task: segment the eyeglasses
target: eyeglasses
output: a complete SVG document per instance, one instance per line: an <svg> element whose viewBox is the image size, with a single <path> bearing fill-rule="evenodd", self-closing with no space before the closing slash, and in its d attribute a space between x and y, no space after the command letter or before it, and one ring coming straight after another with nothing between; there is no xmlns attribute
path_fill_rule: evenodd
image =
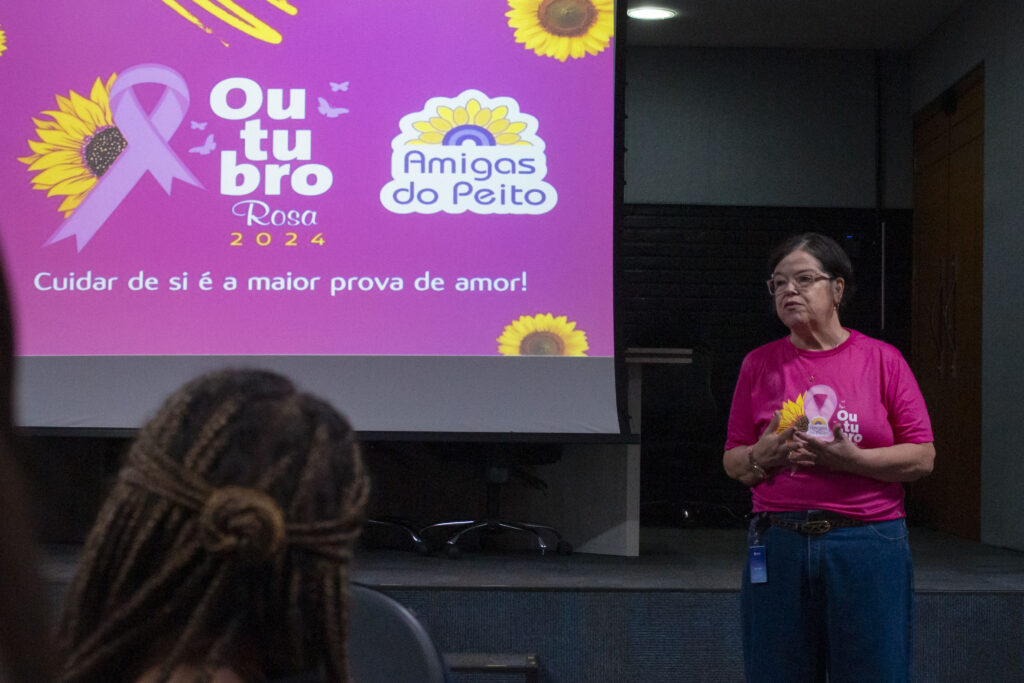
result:
<svg viewBox="0 0 1024 683"><path fill-rule="evenodd" d="M811 272L802 272L795 275L790 279L780 275L774 276L766 282L769 292L774 296L780 290L785 290L791 281L799 291L804 292L808 290L817 282L823 280L833 280L836 276L828 276L823 274Z"/></svg>

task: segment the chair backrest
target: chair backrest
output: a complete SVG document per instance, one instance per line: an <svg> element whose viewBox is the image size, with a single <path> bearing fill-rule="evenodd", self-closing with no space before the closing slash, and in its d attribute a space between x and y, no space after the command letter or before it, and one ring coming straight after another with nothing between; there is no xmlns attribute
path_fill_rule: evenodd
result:
<svg viewBox="0 0 1024 683"><path fill-rule="evenodd" d="M355 683L448 683L447 668L441 655L424 627L410 611L394 599L380 592L356 583L349 583L349 613L350 617L348 650L349 668Z"/></svg>

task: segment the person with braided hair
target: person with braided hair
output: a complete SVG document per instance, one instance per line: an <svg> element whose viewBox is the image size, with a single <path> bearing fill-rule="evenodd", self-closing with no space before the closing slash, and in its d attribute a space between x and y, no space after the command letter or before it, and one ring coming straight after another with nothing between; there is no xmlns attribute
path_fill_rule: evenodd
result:
<svg viewBox="0 0 1024 683"><path fill-rule="evenodd" d="M70 683L229 683L290 679L347 683L347 578L353 547L362 527L369 483L350 424L327 403L297 391L288 379L262 370L227 370L204 375L175 392L140 431L84 545L78 570L69 589L57 637L64 661L60 680Z"/></svg>

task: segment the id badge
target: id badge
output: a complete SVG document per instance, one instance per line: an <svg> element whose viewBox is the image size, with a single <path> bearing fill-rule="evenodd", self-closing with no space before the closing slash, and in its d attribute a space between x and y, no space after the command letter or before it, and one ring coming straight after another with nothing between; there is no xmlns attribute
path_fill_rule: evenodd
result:
<svg viewBox="0 0 1024 683"><path fill-rule="evenodd" d="M749 570L750 580L752 584L767 583L767 574L765 546L761 545L753 545L749 547Z"/></svg>

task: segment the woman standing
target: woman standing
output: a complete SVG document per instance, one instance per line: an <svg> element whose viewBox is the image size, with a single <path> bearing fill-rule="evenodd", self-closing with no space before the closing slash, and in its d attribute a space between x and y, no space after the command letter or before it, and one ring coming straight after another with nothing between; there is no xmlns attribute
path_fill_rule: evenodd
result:
<svg viewBox="0 0 1024 683"><path fill-rule="evenodd" d="M768 285L779 318L790 330L789 336L753 350L743 361L732 404L723 461L727 474L752 488L754 518L748 532L748 559L741 592L745 667L748 681L863 681L909 681L911 667L913 611L913 576L905 519L903 483L915 480L931 472L935 455L930 422L922 395L907 364L895 347L841 326L839 312L853 290L851 260L836 242L814 232L787 239L773 254Z"/></svg>

